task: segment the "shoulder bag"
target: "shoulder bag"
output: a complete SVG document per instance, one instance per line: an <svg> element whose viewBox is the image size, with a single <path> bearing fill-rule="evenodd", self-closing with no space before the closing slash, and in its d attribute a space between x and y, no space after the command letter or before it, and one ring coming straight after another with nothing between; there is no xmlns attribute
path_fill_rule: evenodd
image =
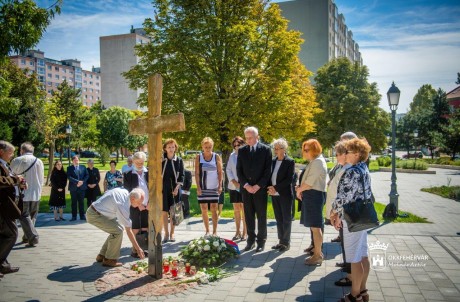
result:
<svg viewBox="0 0 460 302"><path fill-rule="evenodd" d="M347 223L349 232L356 232L373 228L379 225L377 214L375 210L373 202L371 198L367 199L362 200L357 200L343 205L343 218ZM363 190L364 198L365 196L364 175L361 175Z"/></svg>
<svg viewBox="0 0 460 302"><path fill-rule="evenodd" d="M170 208L170 218L173 224L176 226L180 225L180 223L184 220L183 207L182 202L180 198L180 191L179 189L179 193L177 196L173 196L174 203ZM171 188L173 187L171 181ZM178 200L176 203L176 199Z"/></svg>

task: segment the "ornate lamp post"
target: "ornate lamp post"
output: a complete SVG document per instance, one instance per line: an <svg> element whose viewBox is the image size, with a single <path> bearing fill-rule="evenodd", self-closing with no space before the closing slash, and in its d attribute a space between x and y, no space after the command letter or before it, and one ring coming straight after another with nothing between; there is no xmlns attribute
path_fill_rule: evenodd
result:
<svg viewBox="0 0 460 302"><path fill-rule="evenodd" d="M72 132L72 128L70 124L69 123L66 127L66 132L68 136L68 164L70 167L70 154L71 146L70 137Z"/></svg>
<svg viewBox="0 0 460 302"><path fill-rule="evenodd" d="M395 146L396 126L395 124L396 112L399 102L400 95L400 91L395 85L393 81L392 85L388 91L387 94L389 104L392 114L392 167L391 186L391 190L389 195L390 199L390 203L394 204L396 208L396 213L398 213L398 201L399 195L397 191L397 187L396 180L397 180L396 173L396 166L395 162L396 158L395 153Z"/></svg>
<svg viewBox="0 0 460 302"><path fill-rule="evenodd" d="M414 140L415 156L415 163L417 158L418 157L417 150L417 142L418 134L418 130L416 129L413 134L414 136Z"/></svg>

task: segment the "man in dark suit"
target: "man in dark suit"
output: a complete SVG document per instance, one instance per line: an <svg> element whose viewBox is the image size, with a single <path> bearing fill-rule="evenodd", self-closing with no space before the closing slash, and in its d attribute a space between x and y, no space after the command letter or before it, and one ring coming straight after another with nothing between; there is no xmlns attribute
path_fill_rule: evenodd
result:
<svg viewBox="0 0 460 302"><path fill-rule="evenodd" d="M67 176L69 180L69 191L71 196L72 216L71 221L75 221L77 216L77 204L80 216L80 220L86 220L84 209L84 201L85 195L87 188L87 183L89 176L88 172L85 166L79 164L79 157L76 155L72 157L72 165L67 168Z"/></svg>
<svg viewBox="0 0 460 302"><path fill-rule="evenodd" d="M18 229L15 220L21 216L22 202L20 195L20 189L25 189L25 184L21 176L14 175L9 166L8 163L13 156L14 150L14 146L8 142L4 141L0 141L0 279L5 274L17 272L20 269L17 267L13 267L8 263L7 258L16 242L18 235Z"/></svg>
<svg viewBox="0 0 460 302"><path fill-rule="evenodd" d="M292 219L291 209L293 200L292 181L295 171L295 164L294 160L287 156L286 152L288 145L285 139L281 138L276 140L272 143L276 156L273 160L272 165L272 170L268 192L272 199L272 203L277 224L277 227L279 243L271 248L283 252L289 250L290 246L290 242Z"/></svg>
<svg viewBox="0 0 460 302"><path fill-rule="evenodd" d="M248 237L247 245L244 250L248 251L252 249L257 238L257 244L256 253L264 250L267 233L267 187L271 173L271 152L269 147L259 142L258 130L254 127L247 127L244 132L247 145L239 149L237 164L237 175L242 188L241 192L244 206L245 219L247 227ZM255 218L257 214L258 232L256 237L255 228Z"/></svg>

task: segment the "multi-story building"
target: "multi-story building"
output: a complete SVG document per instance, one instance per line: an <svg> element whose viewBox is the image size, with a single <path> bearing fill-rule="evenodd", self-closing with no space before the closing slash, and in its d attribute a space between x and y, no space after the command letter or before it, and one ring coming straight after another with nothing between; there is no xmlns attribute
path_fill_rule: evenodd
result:
<svg viewBox="0 0 460 302"><path fill-rule="evenodd" d="M362 65L362 59L358 44L354 41L352 32L345 23L345 18L343 14L339 14L337 7L333 0L294 0L278 3L282 11L282 16L289 20L289 28L301 32L304 43L301 47L299 58L309 71L316 72L321 66L334 59L340 57L346 57L353 62L357 62Z"/></svg>
<svg viewBox="0 0 460 302"><path fill-rule="evenodd" d="M67 81L70 86L81 90L81 98L83 105L91 106L101 99L101 75L96 67L92 71L82 70L81 66L81 62L75 59L57 60L46 58L43 51L37 50L30 50L24 54L11 56L10 58L19 68L28 70L28 74L36 73L39 81L43 88L47 92L47 96L51 97L53 91L57 90L57 88L63 81Z"/></svg>
<svg viewBox="0 0 460 302"><path fill-rule="evenodd" d="M117 35L105 36L100 37L100 48L101 70L103 76L103 80L102 84L104 88L102 92L102 102L105 107L116 106L121 106L130 109L140 109L136 102L142 90L134 90L130 88L127 80L122 76L122 72L126 72L138 63L139 59L135 53L134 47L138 44L148 43L150 40L146 37L143 29L132 29L130 33Z"/></svg>

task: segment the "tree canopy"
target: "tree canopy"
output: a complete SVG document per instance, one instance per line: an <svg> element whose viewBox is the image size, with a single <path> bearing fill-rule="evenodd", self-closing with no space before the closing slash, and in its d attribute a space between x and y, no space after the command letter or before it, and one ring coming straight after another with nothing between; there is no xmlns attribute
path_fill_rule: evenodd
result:
<svg viewBox="0 0 460 302"><path fill-rule="evenodd" d="M156 13L154 19L145 19L144 28L151 39L151 43L136 46L140 59L140 63L124 74L130 82L132 88L142 88L146 91L147 76L158 72L164 77L163 106L163 113L184 112L188 131L174 134L180 141L196 148L204 136L211 136L216 143L215 147L225 152L231 150L231 141L234 136L243 134L243 128L252 125L258 127L263 138L267 141L275 137L283 136L287 138L301 137L315 128L311 118L318 110L314 98L314 91L307 78L311 75L299 61L297 57L302 42L299 32L287 30L287 20L281 17L278 5L261 0L194 1L176 0L153 0ZM139 104L146 106L146 93L140 95Z"/></svg>
<svg viewBox="0 0 460 302"><path fill-rule="evenodd" d="M346 58L338 58L326 64L318 70L315 78L317 97L319 106L322 111L315 116L314 120L318 126L315 134L323 146L331 146L339 139L341 134L347 131L353 131L359 136L363 136L367 139L374 150L382 150L386 145L386 138L385 134L390 125L390 119L388 114L384 110L379 107L380 96L377 89L377 83L368 83L368 77L369 73L366 66L361 66L357 63L352 63Z"/></svg>

